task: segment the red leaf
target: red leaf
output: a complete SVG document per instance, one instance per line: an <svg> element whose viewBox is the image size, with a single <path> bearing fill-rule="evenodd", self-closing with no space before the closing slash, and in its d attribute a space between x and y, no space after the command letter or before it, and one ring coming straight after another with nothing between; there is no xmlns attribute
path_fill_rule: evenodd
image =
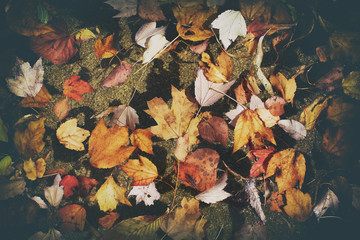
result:
<svg viewBox="0 0 360 240"><path fill-rule="evenodd" d="M79 183L76 177L69 175L67 175L61 180L60 185L63 186L64 186L64 198L66 199L74 194L75 188L79 187Z"/></svg>
<svg viewBox="0 0 360 240"><path fill-rule="evenodd" d="M266 172L266 169L270 158L268 156L276 150L272 147L267 148L269 149L254 150L250 151L247 155L250 159L255 159L253 158L257 157L260 159L255 163L254 163L250 171L250 173L249 177L256 177L261 174Z"/></svg>
<svg viewBox="0 0 360 240"><path fill-rule="evenodd" d="M84 176L79 176L78 178L80 186L79 189L79 194L81 197L85 197L85 196L89 195L90 192L92 188L99 184L100 183L96 180L95 179Z"/></svg>
<svg viewBox="0 0 360 240"><path fill-rule="evenodd" d="M55 64L61 64L65 63L76 54L77 50L74 37L68 33L67 27L65 23L61 23L54 27L55 31L47 33L37 36L31 38L31 49L36 53Z"/></svg>
<svg viewBox="0 0 360 240"><path fill-rule="evenodd" d="M94 91L90 84L80 79L80 76L72 76L64 82L64 86L62 87L64 88L63 93L65 96L77 101L82 101L83 99L81 95L85 93L92 92Z"/></svg>
<svg viewBox="0 0 360 240"><path fill-rule="evenodd" d="M124 61L121 61L120 65L114 68L102 83L101 85L105 87L113 87L123 83L127 80L127 76L131 73L132 68L131 64L128 63Z"/></svg>

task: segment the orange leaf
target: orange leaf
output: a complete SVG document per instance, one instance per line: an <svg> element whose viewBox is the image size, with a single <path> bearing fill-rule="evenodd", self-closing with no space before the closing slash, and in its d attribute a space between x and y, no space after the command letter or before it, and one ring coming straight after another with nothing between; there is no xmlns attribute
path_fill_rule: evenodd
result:
<svg viewBox="0 0 360 240"><path fill-rule="evenodd" d="M21 106L24 107L32 107L41 108L45 106L50 102L52 98L50 94L44 85L43 85L40 90L35 97L27 97L23 99L20 103Z"/></svg>
<svg viewBox="0 0 360 240"><path fill-rule="evenodd" d="M59 210L56 215L62 219L62 223L61 228L64 232L74 231L79 228L80 232L84 230L85 221L86 217L86 213L85 209L81 206L77 204L72 204L64 207Z"/></svg>
<svg viewBox="0 0 360 240"><path fill-rule="evenodd" d="M128 128L116 126L109 128L106 127L103 117L92 132L89 141L89 146L90 164L97 168L111 168L118 165L122 164L126 160L127 160L132 153L137 147L130 146L128 147L124 146L129 140Z"/></svg>
<svg viewBox="0 0 360 240"><path fill-rule="evenodd" d="M85 93L92 92L94 92L93 88L90 85L90 84L80 79L80 76L72 76L64 82L64 84L63 89L64 87L63 93L65 96L77 101L82 101L83 99L81 95Z"/></svg>
<svg viewBox="0 0 360 240"><path fill-rule="evenodd" d="M36 165L30 158L28 161L24 161L24 170L26 173L26 177L30 180L35 180L38 178L44 177L43 176L45 172L46 164L45 159L41 158L36 161Z"/></svg>
<svg viewBox="0 0 360 240"><path fill-rule="evenodd" d="M140 150L150 154L154 155L153 151L151 138L153 135L150 131L143 129L136 129L131 135L130 137L131 143L134 146L138 147Z"/></svg>
<svg viewBox="0 0 360 240"><path fill-rule="evenodd" d="M236 88L234 90L234 94L235 92L236 99L239 104L244 104L249 102L252 94L253 92L249 83L246 79L247 78L242 78L241 84Z"/></svg>
<svg viewBox="0 0 360 240"><path fill-rule="evenodd" d="M121 169L129 176L133 178L132 185L136 186L140 186L147 185L154 181L157 178L158 174L156 166L148 159L145 157L139 155L140 160L135 159L129 160L128 161L128 162L121 166Z"/></svg>
<svg viewBox="0 0 360 240"><path fill-rule="evenodd" d="M272 192L271 197L267 200L267 204L271 205L270 206L270 210L272 211L276 211L281 213L282 211L282 207L285 205L284 200L285 202L284 195L285 194L278 192Z"/></svg>
<svg viewBox="0 0 360 240"><path fill-rule="evenodd" d="M53 110L56 116L61 120L65 118L68 114L69 112L69 108L67 98L64 99L59 101L58 101L54 106Z"/></svg>
<svg viewBox="0 0 360 240"><path fill-rule="evenodd" d="M42 139L44 135L45 131L44 124L45 117L43 117L38 120L29 122L27 128L23 131L17 129L14 135L14 141L17 151L22 154L28 158L33 157L40 153L45 145L45 143Z"/></svg>
<svg viewBox="0 0 360 240"><path fill-rule="evenodd" d="M204 74L207 79L212 82L220 83L227 82L230 77L232 73L232 61L228 54L224 51L222 51L219 55L216 60L216 65L211 62L210 56L206 53L202 53L202 57L201 62L199 62L200 66L204 69Z"/></svg>
<svg viewBox="0 0 360 240"><path fill-rule="evenodd" d="M286 204L283 208L286 214L297 221L301 222L305 222L310 216L312 212L312 208L311 199L310 195L307 193L305 194L298 189L296 189L292 188L292 189L287 190L285 194L286 200Z"/></svg>
<svg viewBox="0 0 360 240"><path fill-rule="evenodd" d="M103 227L107 229L110 229L118 218L120 217L120 214L116 212L110 212L109 214L103 217L98 219L98 223Z"/></svg>
<svg viewBox="0 0 360 240"><path fill-rule="evenodd" d="M324 110L328 105L328 99L330 98L318 97L313 103L304 109L300 116L299 121L299 122L304 123L305 123L306 130L311 130L315 127L316 121L323 109Z"/></svg>
<svg viewBox="0 0 360 240"><path fill-rule="evenodd" d="M287 79L284 75L279 72L276 75L272 74L271 73L270 80L271 84L281 93L283 98L288 102L291 102L293 105L293 99L295 95L295 92L297 87L296 83L295 78L293 78Z"/></svg>
<svg viewBox="0 0 360 240"><path fill-rule="evenodd" d="M288 189L293 188L299 181L299 188L301 189L304 179L306 170L305 159L302 153L295 153L295 149L288 149L275 153L271 158L267 167L265 178L270 177L275 174L275 180L278 186L278 191L282 192Z"/></svg>
<svg viewBox="0 0 360 240"><path fill-rule="evenodd" d="M266 140L276 145L276 143L271 129L265 127L262 121L256 112L252 110L248 109L243 111L239 116L234 131L234 147L233 152L238 151L241 147L250 142L256 146L264 146L263 140Z"/></svg>
<svg viewBox="0 0 360 240"><path fill-rule="evenodd" d="M102 40L98 39L97 40L94 47L95 53L97 57L101 59L105 58L109 58L114 56L119 52L114 48L114 44L113 37L114 39L114 34L112 34Z"/></svg>

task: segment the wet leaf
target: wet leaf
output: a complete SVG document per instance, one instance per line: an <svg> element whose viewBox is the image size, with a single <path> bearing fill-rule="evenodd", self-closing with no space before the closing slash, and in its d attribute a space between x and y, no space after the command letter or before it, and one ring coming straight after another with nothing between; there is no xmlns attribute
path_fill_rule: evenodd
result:
<svg viewBox="0 0 360 240"><path fill-rule="evenodd" d="M86 210L81 206L77 204L72 204L64 207L59 210L56 215L62 219L61 229L65 232L74 231L78 229L83 232L86 218Z"/></svg>
<svg viewBox="0 0 360 240"><path fill-rule="evenodd" d="M90 84L80 79L80 76L72 76L64 82L63 89L63 94L67 97L77 101L83 101L83 99L81 95L90 92L94 92L93 88L90 85Z"/></svg>
<svg viewBox="0 0 360 240"><path fill-rule="evenodd" d="M294 98L297 86L296 83L295 78L293 78L287 79L282 73L278 72L276 75L272 74L271 73L270 80L271 84L280 92L282 96L287 102L291 102L293 105L293 98Z"/></svg>
<svg viewBox="0 0 360 240"><path fill-rule="evenodd" d="M259 147L264 145L263 140L266 140L276 145L276 143L271 129L265 127L262 121L256 112L252 110L248 109L243 111L239 116L234 131L234 147L233 152L237 151L246 144L250 143L255 145Z"/></svg>
<svg viewBox="0 0 360 240"><path fill-rule="evenodd" d="M109 75L105 78L101 84L104 87L113 87L126 82L128 76L131 72L132 68L131 64L128 63L124 61L121 61L119 65L112 70Z"/></svg>
<svg viewBox="0 0 360 240"><path fill-rule="evenodd" d="M267 5L266 5L265 1L261 0L257 1L252 1L246 0L248 1L241 1L240 4L241 13L247 20L252 21L257 18L264 15L265 14Z"/></svg>
<svg viewBox="0 0 360 240"><path fill-rule="evenodd" d="M348 101L343 97L337 97L331 101L329 105L327 110L327 114L326 118L330 120L334 126L340 126L348 124L352 124L353 121L357 120L360 114L359 108L358 108L357 104L351 103L353 102Z"/></svg>
<svg viewBox="0 0 360 240"><path fill-rule="evenodd" d="M121 166L121 169L129 176L133 178L132 185L136 186L140 186L147 185L154 181L157 178L158 174L156 166L147 158L139 155L139 160L135 159L131 159Z"/></svg>
<svg viewBox="0 0 360 240"><path fill-rule="evenodd" d="M79 182L75 176L70 175L66 175L61 181L59 185L64 187L64 198L66 199L74 194L75 189L79 187Z"/></svg>
<svg viewBox="0 0 360 240"><path fill-rule="evenodd" d="M116 212L110 212L109 214L105 215L105 216L98 219L98 223L104 228L107 229L111 229L111 228L119 217L120 217L120 214Z"/></svg>
<svg viewBox="0 0 360 240"><path fill-rule="evenodd" d="M219 117L214 116L216 117L211 117L210 119L200 122L198 126L200 136L204 139L212 143L218 142L222 144L225 148L228 137L229 131L228 126L224 119Z"/></svg>
<svg viewBox="0 0 360 240"><path fill-rule="evenodd" d="M316 121L323 109L324 110L328 105L328 99L330 98L318 97L319 98L315 99L313 103L305 108L301 114L299 120L300 123L305 123L305 126L306 130L311 130L315 127Z"/></svg>
<svg viewBox="0 0 360 240"><path fill-rule="evenodd" d="M19 129L16 130L14 136L14 141L17 151L23 155L28 158L33 157L40 153L44 147L46 143L42 141L45 131L44 125L45 117L43 117L39 119L38 120L29 122L26 129L23 132Z"/></svg>
<svg viewBox="0 0 360 240"><path fill-rule="evenodd" d="M114 57L118 52L119 51L114 48L114 34L112 34L102 40L101 39L97 39L97 40L95 43L94 50L97 57L101 59Z"/></svg>
<svg viewBox="0 0 360 240"><path fill-rule="evenodd" d="M84 176L80 176L78 177L79 185L79 194L81 197L85 197L88 196L93 187L97 186L100 183L95 179Z"/></svg>
<svg viewBox="0 0 360 240"><path fill-rule="evenodd" d="M75 36L75 39L76 41L81 43L85 41L87 41L91 39L96 38L95 34L93 32L86 28L81 29Z"/></svg>
<svg viewBox="0 0 360 240"><path fill-rule="evenodd" d="M24 107L32 107L41 108L47 105L48 105L52 98L52 97L44 85L43 85L40 90L36 95L35 97L25 97L20 103L21 106Z"/></svg>
<svg viewBox="0 0 360 240"><path fill-rule="evenodd" d="M259 222L254 222L256 223L248 224L244 224L238 229L234 235L234 240L250 239L257 240L266 240L267 238L266 229L266 225L263 224Z"/></svg>
<svg viewBox="0 0 360 240"><path fill-rule="evenodd" d="M289 189L293 188L298 182L300 190L304 181L304 179L306 170L305 159L302 153L295 153L295 149L287 149L276 153L275 152L269 161L266 171L265 179L274 175L275 175L275 180L277 184L279 193Z"/></svg>
<svg viewBox="0 0 360 240"><path fill-rule="evenodd" d="M33 160L32 162L31 157L28 161L24 161L24 170L26 173L26 177L30 180L35 180L38 178L42 178L45 172L46 164L45 160L42 158L37 159L36 162L36 164Z"/></svg>
<svg viewBox="0 0 360 240"><path fill-rule="evenodd" d="M138 3L138 7L137 9L139 17L147 21L166 21L167 19L164 15L161 9L158 4L157 0L139 0Z"/></svg>
<svg viewBox="0 0 360 240"><path fill-rule="evenodd" d="M77 121L79 121L75 118L71 119L60 125L56 132L56 135L60 143L65 145L65 147L71 150L80 151L86 150L82 142L86 140L89 135L90 137L90 132L87 130L77 127Z"/></svg>
<svg viewBox="0 0 360 240"><path fill-rule="evenodd" d="M160 198L160 194L157 190L155 185L154 182L153 182L148 185L142 186L134 186L130 192L129 192L128 196L136 196L136 204L139 204L140 202L144 202L145 206L149 206L153 205L155 200L159 200Z"/></svg>
<svg viewBox="0 0 360 240"><path fill-rule="evenodd" d="M303 125L299 122L295 120L283 119L279 121L278 120L278 125L293 138L296 140L301 140L305 138L307 134L305 126Z"/></svg>
<svg viewBox="0 0 360 240"><path fill-rule="evenodd" d="M153 135L150 131L143 129L136 129L130 136L131 144L134 146L138 147L141 151L154 155L153 151L151 137L152 139Z"/></svg>
<svg viewBox="0 0 360 240"><path fill-rule="evenodd" d="M195 196L195 199L204 202L208 204L211 203L215 203L223 200L231 196L231 194L223 190L226 187L227 183L228 176L227 172L225 172L222 177L218 180L216 182L212 187L206 190Z"/></svg>
<svg viewBox="0 0 360 240"><path fill-rule="evenodd" d="M125 195L127 189L116 184L112 176L110 176L98 190L94 198L98 203L101 211L111 211L115 210L118 204L118 202L125 204L129 206L132 206L130 202L128 200Z"/></svg>
<svg viewBox="0 0 360 240"><path fill-rule="evenodd" d="M222 51L219 55L216 60L216 64L212 64L210 57L206 52L202 53L202 56L201 61L203 62L199 62L200 66L204 71L204 74L207 79L212 82L218 83L222 83L227 82L231 75L233 70L232 61L230 57L225 51Z"/></svg>
<svg viewBox="0 0 360 240"><path fill-rule="evenodd" d="M65 118L68 114L70 109L69 108L68 101L66 97L65 99L58 101L54 106L53 110L55 115L61 120Z"/></svg>
<svg viewBox="0 0 360 240"><path fill-rule="evenodd" d="M64 191L63 186L60 186L61 178L60 174L57 174L55 178L54 177L54 182L52 186L44 188L44 196L51 206L57 207L60 203L63 197L64 193Z"/></svg>
<svg viewBox="0 0 360 240"><path fill-rule="evenodd" d="M0 181L0 200L6 200L10 198L12 198L18 195L23 193L25 190L26 183L23 178L18 179L14 180L9 180L1 178Z"/></svg>
<svg viewBox="0 0 360 240"><path fill-rule="evenodd" d="M104 2L104 3L108 4L114 8L114 9L119 11L119 13L117 15L113 16L113 18L128 17L132 16L137 14L137 0L108 0Z"/></svg>
<svg viewBox="0 0 360 240"><path fill-rule="evenodd" d="M358 71L351 71L347 76L347 77L342 80L342 86L345 94L349 95L354 98L358 100L360 100L360 72Z"/></svg>
<svg viewBox="0 0 360 240"><path fill-rule="evenodd" d="M332 190L328 189L324 196L321 199L317 205L313 208L313 212L314 212L316 216L318 221L327 211L328 209L337 210L339 204L339 200L335 193Z"/></svg>
<svg viewBox="0 0 360 240"><path fill-rule="evenodd" d="M305 222L310 216L312 211L311 196L307 193L305 194L298 189L292 188L288 190L287 190L285 194L286 200L286 204L283 208L286 214L297 221L301 222Z"/></svg>
<svg viewBox="0 0 360 240"><path fill-rule="evenodd" d="M89 141L89 147L90 163L93 167L100 168L111 168L121 164L128 159L136 147L129 146L125 146L129 139L128 128L116 126L109 128L106 127L103 117L98 123L95 128L92 132Z"/></svg>
<svg viewBox="0 0 360 240"><path fill-rule="evenodd" d="M353 132L354 134L353 130L349 130L349 128L343 127L330 127L325 130L322 141L321 146L325 151L329 153L339 157L343 157L347 155L348 154L350 149L354 147L352 138L351 136Z"/></svg>

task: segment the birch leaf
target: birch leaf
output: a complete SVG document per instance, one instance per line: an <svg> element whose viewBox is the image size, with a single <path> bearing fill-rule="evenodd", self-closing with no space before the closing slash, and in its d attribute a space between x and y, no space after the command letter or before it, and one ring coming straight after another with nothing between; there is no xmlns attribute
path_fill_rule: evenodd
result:
<svg viewBox="0 0 360 240"><path fill-rule="evenodd" d="M278 125L293 138L296 140L301 140L305 138L307 134L305 126L299 122L295 120L283 119L278 121Z"/></svg>
<svg viewBox="0 0 360 240"><path fill-rule="evenodd" d="M209 204L210 203L215 203L221 201L231 196L231 194L223 190L226 186L227 184L228 174L226 173L215 183L216 184L209 189L208 189L195 196L195 199Z"/></svg>
<svg viewBox="0 0 360 240"><path fill-rule="evenodd" d="M86 140L86 138L90 136L90 132L87 130L77 127L77 119L71 119L60 125L56 132L56 135L60 143L65 145L66 148L77 151L81 151L85 150L85 148L82 142Z"/></svg>

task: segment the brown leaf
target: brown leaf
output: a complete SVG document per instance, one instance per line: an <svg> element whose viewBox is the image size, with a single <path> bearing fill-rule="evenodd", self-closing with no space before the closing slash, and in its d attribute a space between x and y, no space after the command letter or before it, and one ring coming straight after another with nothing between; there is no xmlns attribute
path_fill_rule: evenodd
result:
<svg viewBox="0 0 360 240"><path fill-rule="evenodd" d="M229 130L227 124L223 118L217 117L216 116L204 121L200 122L198 126L200 136L204 139L212 143L217 142L221 143L225 148L228 137Z"/></svg>
<svg viewBox="0 0 360 240"><path fill-rule="evenodd" d="M344 157L355 149L357 148L356 145L353 140L354 139L356 134L353 129L349 129L348 127L330 127L328 128L327 128L323 136L321 147L327 152L336 156L340 157Z"/></svg>
<svg viewBox="0 0 360 240"><path fill-rule="evenodd" d="M128 160L128 162L121 166L121 169L129 176L133 178L132 185L135 186L142 186L147 185L153 182L157 177L158 176L157 167L147 158L139 155L139 160L135 159Z"/></svg>
<svg viewBox="0 0 360 240"><path fill-rule="evenodd" d="M301 222L305 222L310 216L312 212L312 208L311 199L310 195L307 193L305 194L298 189L290 188L292 189L287 190L285 194L286 200L286 204L283 208L286 214L297 221Z"/></svg>
<svg viewBox="0 0 360 240"><path fill-rule="evenodd" d="M138 7L138 14L142 19L153 22L160 21L166 21L167 19L164 15L156 0L139 0Z"/></svg>
<svg viewBox="0 0 360 240"><path fill-rule="evenodd" d="M322 111L323 110L328 106L328 102L329 98L319 97L316 99L315 99L313 103L304 109L300 116L299 121L299 122L304 123L305 123L305 126L306 130L311 130L315 127L316 121Z"/></svg>
<svg viewBox="0 0 360 240"><path fill-rule="evenodd" d="M295 92L297 87L296 83L295 78L286 79L286 77L282 74L279 71L276 75L272 74L271 73L270 80L271 84L280 92L282 96L287 102L291 102L293 105L293 99L295 95Z"/></svg>
<svg viewBox="0 0 360 240"><path fill-rule="evenodd" d="M74 231L79 228L80 232L84 230L85 221L86 217L86 213L85 209L81 206L77 204L72 204L64 207L59 210L56 215L62 219L61 229L65 232Z"/></svg>
<svg viewBox="0 0 360 240"><path fill-rule="evenodd" d="M114 47L114 34L112 34L102 40L98 39L96 40L94 48L96 56L101 59L106 58L110 58L115 56L118 52Z"/></svg>
<svg viewBox="0 0 360 240"><path fill-rule="evenodd" d="M210 56L206 53L202 53L202 57L201 62L199 62L200 66L204 69L204 74L208 80L213 82L220 83L227 82L230 77L232 73L232 61L228 54L224 51L222 51L219 55L216 60L216 65L211 62Z"/></svg>
<svg viewBox="0 0 360 240"><path fill-rule="evenodd" d="M103 227L106 229L110 229L118 218L120 217L120 214L116 212L111 212L107 215L105 215L105 216L98 219L98 223Z"/></svg>
<svg viewBox="0 0 360 240"><path fill-rule="evenodd" d="M245 19L250 20L248 21L253 21L253 20L262 16L267 12L270 12L266 9L269 8L265 2L266 1L259 0L261 1L243 1L239 2L240 4L240 6L241 12Z"/></svg>
<svg viewBox="0 0 360 240"><path fill-rule="evenodd" d="M52 97L44 85L43 85L40 90L35 97L25 97L20 103L21 106L24 107L32 107L41 108L45 106L51 101Z"/></svg>
<svg viewBox="0 0 360 240"><path fill-rule="evenodd" d="M333 125L339 126L347 124L352 124L350 123L357 120L360 114L359 108L358 108L357 104L352 103L347 101L342 97L338 97L334 99L333 99L329 105L327 111L327 117L325 117L331 121Z"/></svg>

